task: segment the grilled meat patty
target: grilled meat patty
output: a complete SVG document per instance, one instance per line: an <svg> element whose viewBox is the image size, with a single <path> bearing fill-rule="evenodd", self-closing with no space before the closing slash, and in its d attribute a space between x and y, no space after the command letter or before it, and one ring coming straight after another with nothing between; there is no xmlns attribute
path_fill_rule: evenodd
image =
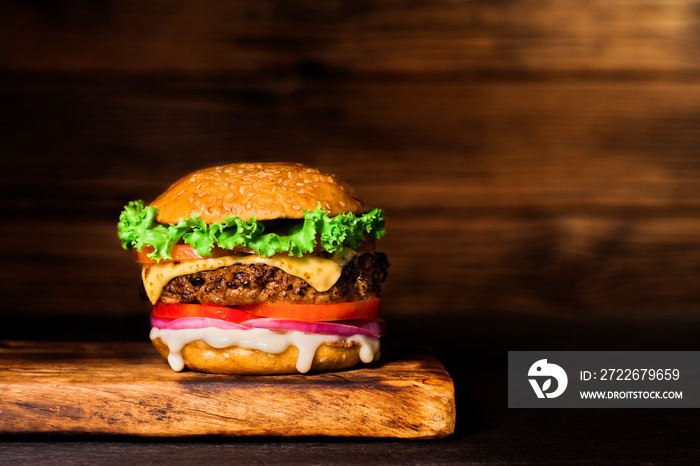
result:
<svg viewBox="0 0 700 466"><path fill-rule="evenodd" d="M318 292L303 279L290 275L278 268L262 264L236 264L214 270L195 273L174 278L163 289L160 299L165 303L192 303L226 305L242 305L262 302L300 304L326 304L362 300L380 297L382 285L386 278L388 262L385 254L373 252L363 254L355 257L345 265L338 281L328 291Z"/></svg>

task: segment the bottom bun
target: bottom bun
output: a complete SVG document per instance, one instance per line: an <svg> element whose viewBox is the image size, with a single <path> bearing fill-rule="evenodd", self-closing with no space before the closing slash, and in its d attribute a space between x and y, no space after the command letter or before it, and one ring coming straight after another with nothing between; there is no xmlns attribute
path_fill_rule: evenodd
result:
<svg viewBox="0 0 700 466"><path fill-rule="evenodd" d="M212 347L200 339L186 344L182 350L182 357L185 365L188 369L201 372L225 374L256 375L287 374L299 373L296 367L299 352L295 346L289 346L284 352L277 354L268 353L263 351L232 346L220 349ZM316 372L346 369L360 362L360 344L346 341L330 341L320 345L314 355L310 371ZM167 359L170 353L169 348L159 337L152 341L161 355Z"/></svg>

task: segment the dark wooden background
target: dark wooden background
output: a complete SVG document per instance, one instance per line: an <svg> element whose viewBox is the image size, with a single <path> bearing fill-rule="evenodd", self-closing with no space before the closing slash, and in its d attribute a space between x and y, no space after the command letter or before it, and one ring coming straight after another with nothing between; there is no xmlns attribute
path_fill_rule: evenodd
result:
<svg viewBox="0 0 700 466"><path fill-rule="evenodd" d="M698 410L516 410L506 409L506 350L697 350L700 331L700 0L478 0L272 1L0 0L0 295L0 339L147 339L149 306L138 299L139 269L116 239L116 221L123 204L135 199L151 200L178 177L203 166L240 161L300 161L329 171L355 186L369 204L386 209L388 235L379 243L392 262L384 300L389 344L428 343L453 375L457 392L457 434L441 443L353 442L252 442L206 439L200 442L84 441L2 443L3 457L43 462L136 458L199 462L235 458L260 463L279 458L301 463L426 463L568 464L697 462Z"/></svg>
<svg viewBox="0 0 700 466"><path fill-rule="evenodd" d="M300 161L329 171L355 186L369 204L386 209L388 234L380 244L392 262L385 294L385 316L441 317L486 312L496 316L531 315L583 318L590 316L695 318L700 307L700 1L585 1L330 1L144 2L131 0L46 2L4 1L0 5L0 124L2 215L0 238L2 313L17 316L133 316L149 311L137 298L138 268L116 240L116 221L123 204L140 197L148 202L180 176L202 166L239 161Z"/></svg>

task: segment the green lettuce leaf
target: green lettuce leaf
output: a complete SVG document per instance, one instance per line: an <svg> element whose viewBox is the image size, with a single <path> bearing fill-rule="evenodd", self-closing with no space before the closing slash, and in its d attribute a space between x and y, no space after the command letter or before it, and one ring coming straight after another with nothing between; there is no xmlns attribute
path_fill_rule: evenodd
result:
<svg viewBox="0 0 700 466"><path fill-rule="evenodd" d="M145 206L141 199L129 203L120 214L118 226L118 235L125 249L135 248L140 252L144 246L151 246L155 250L147 255L153 259L171 259L170 252L173 246L180 241L190 245L202 256L208 256L214 246L230 249L240 246L266 257L285 252L293 256L299 256L314 250L318 241L325 250L331 253L340 251L345 247L356 248L363 242L365 233L376 241L385 234L383 212L379 209L374 209L358 217L351 213L345 213L332 217L318 205L314 212L304 211L304 220L288 221L258 221L252 217L247 223L236 216L208 225L197 216L181 220L178 224L161 224L155 221L158 209L152 206Z"/></svg>

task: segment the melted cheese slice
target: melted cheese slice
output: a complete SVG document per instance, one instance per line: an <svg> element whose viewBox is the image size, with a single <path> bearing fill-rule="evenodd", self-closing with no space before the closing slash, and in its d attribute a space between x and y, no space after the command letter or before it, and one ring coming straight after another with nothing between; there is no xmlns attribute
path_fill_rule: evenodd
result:
<svg viewBox="0 0 700 466"><path fill-rule="evenodd" d="M324 292L331 288L340 277L343 266L357 254L353 249L346 248L329 259L312 254L301 257L293 257L286 255L277 255L270 257L264 257L256 255L239 255L193 260L160 263L144 265L142 271L142 278L145 290L152 304L156 303L162 292L163 287L174 278L203 271L213 270L235 264L264 264L278 268L289 274L302 279L319 292Z"/></svg>

